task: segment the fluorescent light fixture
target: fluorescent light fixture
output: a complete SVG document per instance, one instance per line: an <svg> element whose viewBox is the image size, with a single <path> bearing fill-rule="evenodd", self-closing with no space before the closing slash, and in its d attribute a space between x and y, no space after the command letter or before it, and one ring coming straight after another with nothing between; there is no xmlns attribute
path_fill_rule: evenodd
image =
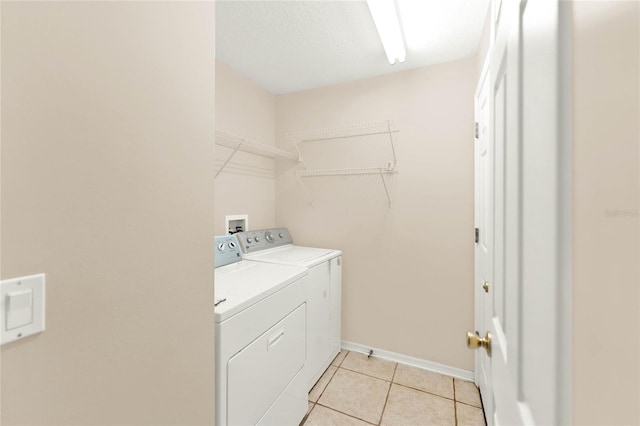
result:
<svg viewBox="0 0 640 426"><path fill-rule="evenodd" d="M394 0L366 0L376 26L389 62L393 65L396 61L404 62L406 57L406 53L399 22L395 7Z"/></svg>

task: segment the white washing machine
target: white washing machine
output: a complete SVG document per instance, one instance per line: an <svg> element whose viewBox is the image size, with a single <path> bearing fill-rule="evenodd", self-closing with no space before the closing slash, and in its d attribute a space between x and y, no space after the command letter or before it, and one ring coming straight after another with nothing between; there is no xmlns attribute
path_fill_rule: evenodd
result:
<svg viewBox="0 0 640 426"><path fill-rule="evenodd" d="M307 387L309 391L340 351L341 341L341 296L342 278L341 251L329 249L305 247L293 245L292 236L286 228L275 228L256 231L243 232L236 234L243 250L243 259L253 261L270 263L286 266L296 266L309 268L307 295L307 363L306 367Z"/></svg>
<svg viewBox="0 0 640 426"><path fill-rule="evenodd" d="M306 413L308 406L306 377L304 368L306 361L306 302L308 269L298 266L287 266L246 261L242 259L236 236L215 237L215 331L216 347L215 371L216 425L298 425Z"/></svg>

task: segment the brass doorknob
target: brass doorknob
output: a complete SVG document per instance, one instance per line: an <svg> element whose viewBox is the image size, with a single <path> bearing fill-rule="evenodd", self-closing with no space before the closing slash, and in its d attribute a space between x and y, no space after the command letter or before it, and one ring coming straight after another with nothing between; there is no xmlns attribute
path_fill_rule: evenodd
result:
<svg viewBox="0 0 640 426"><path fill-rule="evenodd" d="M483 290L484 288L485 293L488 293L489 291L489 283L485 281L483 285L482 286Z"/></svg>
<svg viewBox="0 0 640 426"><path fill-rule="evenodd" d="M476 349L480 347L484 347L490 357L491 355L491 336L489 332L487 332L484 338L480 337L480 336L477 332L475 333L468 331L467 334L467 344L468 348L472 349Z"/></svg>

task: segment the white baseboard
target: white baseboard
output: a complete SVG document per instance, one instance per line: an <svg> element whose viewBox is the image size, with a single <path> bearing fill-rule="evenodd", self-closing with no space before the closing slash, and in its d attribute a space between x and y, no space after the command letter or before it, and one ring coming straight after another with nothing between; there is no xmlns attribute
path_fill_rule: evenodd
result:
<svg viewBox="0 0 640 426"><path fill-rule="evenodd" d="M467 370L438 363L409 356L352 342L346 341L341 342L342 349L367 354L373 349L373 356L390 361L423 369L450 376L469 381L474 381L474 372Z"/></svg>

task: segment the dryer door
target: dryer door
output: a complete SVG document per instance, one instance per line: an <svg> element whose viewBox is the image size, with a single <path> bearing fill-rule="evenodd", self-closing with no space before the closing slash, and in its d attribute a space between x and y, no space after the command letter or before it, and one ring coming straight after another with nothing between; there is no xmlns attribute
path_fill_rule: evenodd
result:
<svg viewBox="0 0 640 426"><path fill-rule="evenodd" d="M252 425L256 424L305 364L306 316L306 304L302 304L296 309L229 360L228 365L228 379L227 420L229 425Z"/></svg>

